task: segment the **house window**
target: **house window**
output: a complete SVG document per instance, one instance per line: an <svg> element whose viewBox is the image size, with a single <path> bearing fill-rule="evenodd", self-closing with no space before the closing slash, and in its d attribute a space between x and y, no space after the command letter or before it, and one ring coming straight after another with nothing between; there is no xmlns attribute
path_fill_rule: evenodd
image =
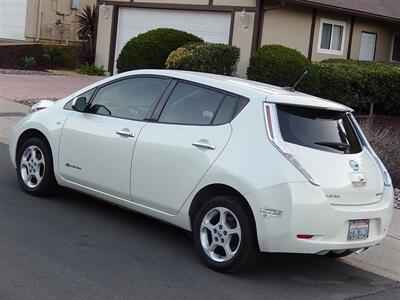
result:
<svg viewBox="0 0 400 300"><path fill-rule="evenodd" d="M319 40L318 51L319 53L323 53L337 55L342 55L343 53L344 42L345 34L346 22L335 21L326 19L321 19L320 26Z"/></svg>
<svg viewBox="0 0 400 300"><path fill-rule="evenodd" d="M393 42L392 51L391 60L394 61L400 61L400 33L395 33L393 37Z"/></svg>
<svg viewBox="0 0 400 300"><path fill-rule="evenodd" d="M71 9L78 9L79 7L80 0L71 0Z"/></svg>

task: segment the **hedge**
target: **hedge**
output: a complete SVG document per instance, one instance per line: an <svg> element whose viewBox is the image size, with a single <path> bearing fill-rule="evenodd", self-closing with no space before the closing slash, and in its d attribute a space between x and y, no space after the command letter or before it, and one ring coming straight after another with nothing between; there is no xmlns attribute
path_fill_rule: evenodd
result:
<svg viewBox="0 0 400 300"><path fill-rule="evenodd" d="M49 67L54 68L71 69L75 69L77 66L77 46L54 45L50 44L44 44L43 47L45 51L45 55L47 55L49 60Z"/></svg>
<svg viewBox="0 0 400 300"><path fill-rule="evenodd" d="M166 68L170 69L174 69L196 71L232 76L236 73L237 64L240 56L240 49L234 46L223 44L201 43L191 43L172 52L168 57L165 64Z"/></svg>
<svg viewBox="0 0 400 300"><path fill-rule="evenodd" d="M248 72L248 79L269 83L280 86L292 86L306 69L310 71L310 75L299 85L298 90L303 91L324 98L342 103L354 109L358 114L375 113L381 114L400 115L400 63L375 62L335 59L329 59L314 64L296 50L278 45L267 45L258 49L251 57Z"/></svg>
<svg viewBox="0 0 400 300"><path fill-rule="evenodd" d="M340 102L353 108L358 113L367 113L400 114L400 65L394 64L375 62L367 62L345 61L335 60L337 61L325 61L316 64L319 70L321 78L321 88L318 96Z"/></svg>
<svg viewBox="0 0 400 300"><path fill-rule="evenodd" d="M203 40L196 36L183 31L165 28L161 28L159 29L151 30L145 33L141 34L127 42L123 48L117 60L117 66L118 72L122 72L130 70L146 68L163 69L166 60L170 53L185 44L192 42L202 42Z"/></svg>
<svg viewBox="0 0 400 300"><path fill-rule="evenodd" d="M254 52L250 59L250 64L247 71L248 79L259 81L279 86L293 86L305 71L308 70L309 74L300 84L297 89L301 91L313 94L317 94L320 87L320 80L318 70L310 60L309 60L297 50L279 45L265 45Z"/></svg>

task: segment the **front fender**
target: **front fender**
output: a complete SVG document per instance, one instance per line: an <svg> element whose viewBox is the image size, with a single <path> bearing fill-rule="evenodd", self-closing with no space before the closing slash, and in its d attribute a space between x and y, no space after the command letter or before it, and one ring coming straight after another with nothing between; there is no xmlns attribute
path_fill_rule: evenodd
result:
<svg viewBox="0 0 400 300"><path fill-rule="evenodd" d="M60 109L55 109L51 108L45 109L29 114L18 122L13 129L10 144L10 154L12 162L15 168L17 167L16 159L17 153L17 147L21 137L29 130L36 130L45 136L50 146L53 158L54 173L57 180L59 182L58 156L59 150L59 142L61 135L63 126L67 118L72 112L68 110Z"/></svg>

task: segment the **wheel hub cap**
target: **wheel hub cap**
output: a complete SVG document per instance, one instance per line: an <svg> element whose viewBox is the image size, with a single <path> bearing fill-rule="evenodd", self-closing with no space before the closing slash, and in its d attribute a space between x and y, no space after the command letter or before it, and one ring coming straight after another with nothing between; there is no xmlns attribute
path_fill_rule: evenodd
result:
<svg viewBox="0 0 400 300"><path fill-rule="evenodd" d="M24 152L21 158L20 167L20 173L24 184L30 188L34 188L38 186L41 182L43 178L45 170L45 162L43 154L41 150L36 146L31 145Z"/></svg>
<svg viewBox="0 0 400 300"><path fill-rule="evenodd" d="M237 252L239 248L241 240L241 228L238 219L232 211L224 207L217 207L211 209L203 218L200 229L200 238L203 249L208 256L213 260L217 262L225 262L233 258Z"/></svg>

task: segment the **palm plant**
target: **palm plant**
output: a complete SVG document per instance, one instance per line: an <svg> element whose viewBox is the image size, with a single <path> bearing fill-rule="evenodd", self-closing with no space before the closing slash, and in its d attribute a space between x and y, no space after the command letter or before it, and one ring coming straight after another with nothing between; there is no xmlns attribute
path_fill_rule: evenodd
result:
<svg viewBox="0 0 400 300"><path fill-rule="evenodd" d="M77 14L77 32L80 39L81 39L80 52L79 54L81 63L87 63L92 64L94 63L95 53L96 36L97 30L97 10L96 6L91 6L87 5L83 7L81 12Z"/></svg>

